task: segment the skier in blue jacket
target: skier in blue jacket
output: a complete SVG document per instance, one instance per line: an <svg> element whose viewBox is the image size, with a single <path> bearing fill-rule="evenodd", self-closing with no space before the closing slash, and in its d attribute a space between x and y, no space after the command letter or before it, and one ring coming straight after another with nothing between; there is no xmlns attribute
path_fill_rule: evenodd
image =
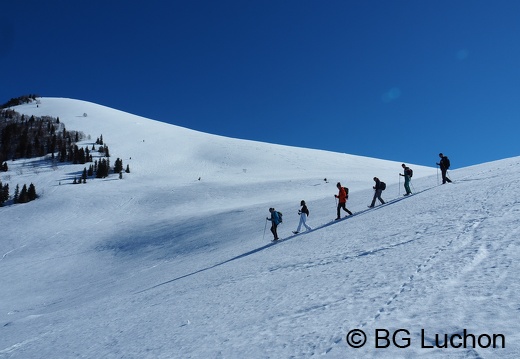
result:
<svg viewBox="0 0 520 359"><path fill-rule="evenodd" d="M275 241L279 239L277 233L277 227L280 222L280 217L279 219L278 212L273 208L269 208L269 211L271 215L272 216L265 219L268 220L272 222L271 229L272 234L273 232L274 237L274 241Z"/></svg>

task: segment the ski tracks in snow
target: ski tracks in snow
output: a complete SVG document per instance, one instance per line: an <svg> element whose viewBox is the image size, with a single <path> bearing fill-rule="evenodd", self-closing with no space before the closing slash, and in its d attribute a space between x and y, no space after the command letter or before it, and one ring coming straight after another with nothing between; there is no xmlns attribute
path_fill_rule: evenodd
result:
<svg viewBox="0 0 520 359"><path fill-rule="evenodd" d="M412 272L387 299L383 301L381 305L373 315L358 323L354 328L364 329L372 326L385 315L388 316L395 310L399 308L396 301L414 290L416 282L420 280L431 269L431 275L435 276L434 272L439 271L439 264L442 265L442 259L443 253L451 250L455 252L457 248L465 248L472 244L478 236L476 233L484 218L472 218L474 214L463 214L458 218L454 219L455 224L446 226L445 232L453 231L456 235L446 237L447 240L435 247L423 261L416 265ZM423 230L416 233L413 238L402 242L359 253L356 257L360 257L374 254L408 244L420 240L424 235L428 235L430 226L426 225ZM462 270L469 271L480 263L486 257L486 250L480 245L478 251L472 251L475 253L470 263L465 265ZM322 354L327 354L344 341L344 337L336 337L332 339L331 346L326 349ZM457 229L457 223L462 223L461 227ZM432 278L426 278L425 281L430 281ZM346 333L349 331L344 329L343 332ZM413 295L410 298L417 296Z"/></svg>
<svg viewBox="0 0 520 359"><path fill-rule="evenodd" d="M0 261L4 260L5 256L6 257L13 252L23 248L26 246L25 244L21 246L13 249L9 251L2 255L2 258L1 256Z"/></svg>
<svg viewBox="0 0 520 359"><path fill-rule="evenodd" d="M422 274L423 270L427 270L430 266L430 262L436 260L441 254L449 249L455 242L459 242L462 240L466 242L471 240L473 237L473 233L480 223L480 219L475 221L468 223L459 235L438 247L424 261L416 266L415 270L390 298L380 307L375 315L370 319L359 324L359 328L365 328L370 322L374 322L378 320L382 314L386 313L389 314L396 308L392 305L397 298L404 292L413 290L415 280Z"/></svg>

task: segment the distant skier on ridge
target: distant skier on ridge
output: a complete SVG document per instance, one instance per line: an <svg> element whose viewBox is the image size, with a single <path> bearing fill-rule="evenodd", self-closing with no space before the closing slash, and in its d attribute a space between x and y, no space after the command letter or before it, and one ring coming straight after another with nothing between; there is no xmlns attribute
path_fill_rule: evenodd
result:
<svg viewBox="0 0 520 359"><path fill-rule="evenodd" d="M447 156L444 156L443 153L439 153L439 156L441 159L439 163L436 163L440 168L442 176L442 184L444 184L447 182L451 183L452 182L447 176L447 170L449 169L450 165L450 161Z"/></svg>

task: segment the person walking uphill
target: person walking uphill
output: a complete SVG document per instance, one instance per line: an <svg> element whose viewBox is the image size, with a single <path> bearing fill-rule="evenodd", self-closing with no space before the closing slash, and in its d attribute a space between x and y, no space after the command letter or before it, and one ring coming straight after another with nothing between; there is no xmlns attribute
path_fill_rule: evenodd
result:
<svg viewBox="0 0 520 359"><path fill-rule="evenodd" d="M269 211L271 215L272 216L265 219L268 220L272 222L271 229L270 229L273 234L274 237L273 241L279 240L277 232L277 227L280 222L281 224L281 219L278 212L273 208L269 208Z"/></svg>
<svg viewBox="0 0 520 359"><path fill-rule="evenodd" d="M402 164L402 168L404 169L404 174L399 174L400 176L404 176L404 187L406 192L405 196L407 196L411 194L412 193L410 187L410 182L413 172L411 169L404 164Z"/></svg>
<svg viewBox="0 0 520 359"><path fill-rule="evenodd" d="M382 191L387 188L385 183L380 181L377 177L374 177L373 180L375 181L375 185L373 188L375 191L373 199L371 204L369 207L369 208L373 208L375 204L376 199L380 199L378 200L382 203L380 204L385 204L384 200L381 197Z"/></svg>
<svg viewBox="0 0 520 359"><path fill-rule="evenodd" d="M306 220L309 215L309 211L304 200L302 200L300 204L303 207L297 212L300 216L300 221L296 231L293 231L294 234L298 234L300 231L302 224L306 229L307 230L311 230L313 229L306 224Z"/></svg>
<svg viewBox="0 0 520 359"><path fill-rule="evenodd" d="M346 203L348 196L346 189L342 186L340 182L337 182L337 187L339 191L338 195L335 195L335 198L338 198L337 212L337 216L336 220L338 220L341 218L340 214L340 210L342 209L348 213L350 216L353 213L346 208Z"/></svg>
<svg viewBox="0 0 520 359"><path fill-rule="evenodd" d="M442 184L444 184L447 182L451 183L452 182L447 176L447 170L448 170L450 166L450 162L447 156L444 156L443 153L439 153L439 156L441 159L439 163L435 163L439 166L440 166L442 177Z"/></svg>

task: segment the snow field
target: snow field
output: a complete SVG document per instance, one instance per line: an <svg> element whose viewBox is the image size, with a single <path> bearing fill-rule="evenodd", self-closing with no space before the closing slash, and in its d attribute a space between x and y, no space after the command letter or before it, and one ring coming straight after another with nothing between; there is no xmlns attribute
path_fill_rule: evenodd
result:
<svg viewBox="0 0 520 359"><path fill-rule="evenodd" d="M70 185L71 177L84 167L63 166L53 169L38 161L18 161L12 164L11 182L34 182L41 197L36 202L0 208L0 287L5 289L0 296L0 358L80 357L91 358L342 358L349 357L372 358L516 358L519 354L519 250L517 242L520 196L517 189L520 158L516 158L450 171L454 183L437 187L436 169L409 164L414 170L415 195L405 199L398 195L400 164L396 162L212 136L161 123L77 100L42 98L40 106L24 105L18 109L21 113L59 116L68 128L82 131L94 138L102 134L112 153L112 162L119 156L133 171L118 181L116 174L104 180L93 180L85 185ZM474 334L504 333L506 348L436 348L435 335L460 333L465 329ZM377 329L410 331L411 346L376 348L374 334ZM351 189L347 206L356 216L335 223L337 180ZM284 241L274 244L265 219L271 206L285 213L279 232ZM382 197L392 203L369 210L374 175L389 184ZM311 212L308 223L314 230L293 237L298 221L299 200L305 199ZM345 339L348 331L358 328L367 333L367 344L358 350L349 347ZM421 348L421 331L426 332L426 344L433 348Z"/></svg>

